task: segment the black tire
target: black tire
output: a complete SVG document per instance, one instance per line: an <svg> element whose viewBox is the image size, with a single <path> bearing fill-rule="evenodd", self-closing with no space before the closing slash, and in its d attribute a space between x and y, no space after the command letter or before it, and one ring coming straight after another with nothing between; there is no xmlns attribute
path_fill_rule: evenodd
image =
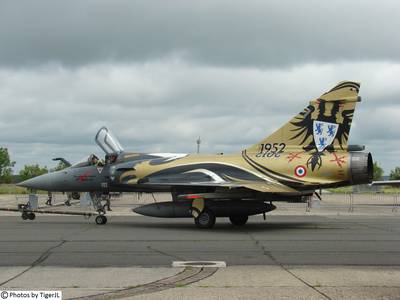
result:
<svg viewBox="0 0 400 300"><path fill-rule="evenodd" d="M230 216L229 218L231 223L236 226L242 226L246 224L248 220L248 216L246 215L243 215L239 216Z"/></svg>
<svg viewBox="0 0 400 300"><path fill-rule="evenodd" d="M195 223L198 228L202 229L206 229L211 228L215 225L216 219L215 215L211 210L205 209L204 210L196 219L195 217Z"/></svg>
<svg viewBox="0 0 400 300"><path fill-rule="evenodd" d="M99 225L105 225L107 222L107 217L103 215L98 215L95 219L96 224Z"/></svg>
<svg viewBox="0 0 400 300"><path fill-rule="evenodd" d="M21 218L24 220L27 220L28 218L28 213L26 212L22 212Z"/></svg>
<svg viewBox="0 0 400 300"><path fill-rule="evenodd" d="M76 192L73 192L72 195L71 195L74 200L79 200L80 198L80 193Z"/></svg>
<svg viewBox="0 0 400 300"><path fill-rule="evenodd" d="M34 220L36 216L35 215L35 214L31 212L27 214L27 216L29 220Z"/></svg>

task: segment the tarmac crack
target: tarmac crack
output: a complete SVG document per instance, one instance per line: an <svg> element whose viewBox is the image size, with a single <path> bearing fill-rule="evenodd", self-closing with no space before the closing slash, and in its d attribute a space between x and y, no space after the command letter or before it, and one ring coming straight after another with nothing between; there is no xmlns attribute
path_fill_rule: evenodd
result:
<svg viewBox="0 0 400 300"><path fill-rule="evenodd" d="M95 300L116 299L130 297L138 295L158 292L172 288L185 286L199 281L211 276L219 269L211 267L203 268L195 268L187 267L181 272L175 275L159 280L149 283L129 288L117 290L113 291L89 296L70 298L67 300Z"/></svg>
<svg viewBox="0 0 400 300"><path fill-rule="evenodd" d="M3 282L0 283L0 287L18 278L35 267L36 266L45 261L50 255L52 250L53 250L61 246L66 242L65 240L61 240L57 245L50 247L37 258L29 267L17 274Z"/></svg>
<svg viewBox="0 0 400 300"><path fill-rule="evenodd" d="M147 250L148 249L152 251L163 255L174 259L181 260L185 260L181 258L181 257L167 253L167 252L156 249L151 246L147 246Z"/></svg>
<svg viewBox="0 0 400 300"><path fill-rule="evenodd" d="M254 237L250 232L247 232L253 242L254 242L255 246L262 250L263 254L269 258L278 266L293 277L307 286L319 294L324 298L330 300L332 299L327 295L300 277L298 276L289 269L275 258L270 251L267 250L260 242L260 241L255 238Z"/></svg>

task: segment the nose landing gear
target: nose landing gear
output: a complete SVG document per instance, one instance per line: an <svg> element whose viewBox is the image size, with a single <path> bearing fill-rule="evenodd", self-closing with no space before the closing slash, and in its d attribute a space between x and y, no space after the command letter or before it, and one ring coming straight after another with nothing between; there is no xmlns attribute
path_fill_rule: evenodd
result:
<svg viewBox="0 0 400 300"><path fill-rule="evenodd" d="M89 193L90 197L93 207L97 210L98 214L95 219L95 223L98 225L105 225L107 222L107 217L105 216L106 212L106 208L108 208L108 210L112 210L110 208L110 197L109 193ZM106 204L102 205L102 200L106 200Z"/></svg>

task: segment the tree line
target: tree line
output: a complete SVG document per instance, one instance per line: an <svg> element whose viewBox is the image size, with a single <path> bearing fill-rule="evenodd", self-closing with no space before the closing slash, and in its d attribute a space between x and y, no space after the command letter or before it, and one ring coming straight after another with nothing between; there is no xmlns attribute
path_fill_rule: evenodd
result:
<svg viewBox="0 0 400 300"><path fill-rule="evenodd" d="M13 168L16 162L11 160L9 153L7 148L0 147L0 183L13 183L15 176L13 172ZM39 164L25 165L24 168L19 171L18 176L20 181L26 180L46 173L61 170L67 167L61 160L58 164L56 167L49 170L46 166L40 166Z"/></svg>

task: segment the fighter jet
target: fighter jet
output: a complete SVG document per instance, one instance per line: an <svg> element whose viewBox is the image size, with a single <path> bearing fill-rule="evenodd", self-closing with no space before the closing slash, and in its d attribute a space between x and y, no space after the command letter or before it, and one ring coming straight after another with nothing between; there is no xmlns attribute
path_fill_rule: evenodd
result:
<svg viewBox="0 0 400 300"><path fill-rule="evenodd" d="M215 154L141 153L125 151L117 140L105 126L96 135L96 143L106 152L105 160L101 161L94 155L61 171L40 176L19 184L29 188L54 191L105 192L168 192L172 194L173 201L149 204L132 209L137 213L148 216L171 218L193 218L198 228L210 228L214 226L217 217L228 217L233 225L245 225L251 215L264 214L275 209L274 201L302 202L320 189L370 183L373 175L373 161L370 153L362 152L363 147L348 145L348 140L355 107L362 99L358 96L360 84L352 81L343 81L316 99L311 101L304 109L285 124L263 140L236 153L228 154ZM106 220L104 215L100 215L95 223L104 224Z"/></svg>

